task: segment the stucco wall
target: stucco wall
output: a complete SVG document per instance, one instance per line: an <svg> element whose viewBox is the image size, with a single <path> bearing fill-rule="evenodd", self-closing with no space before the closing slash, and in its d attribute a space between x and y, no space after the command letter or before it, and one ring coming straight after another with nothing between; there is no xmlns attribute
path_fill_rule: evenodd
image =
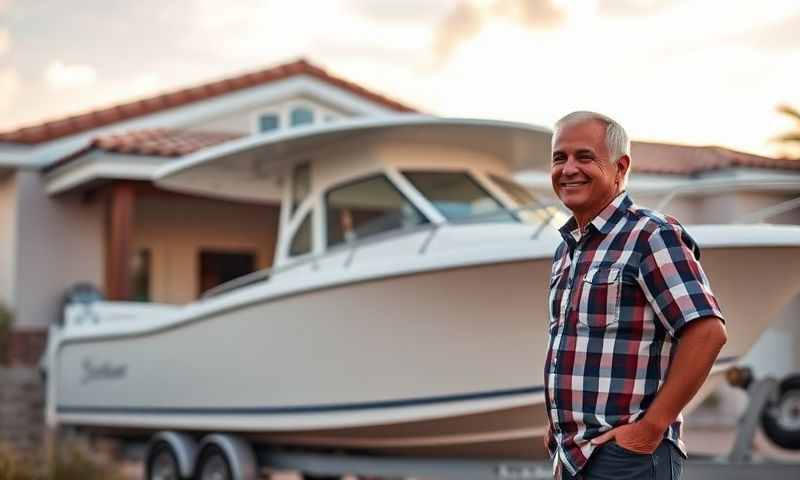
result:
<svg viewBox="0 0 800 480"><path fill-rule="evenodd" d="M272 265L277 231L278 207L244 204L193 197L164 196L141 196L136 200L133 241L133 249L148 248L151 252L151 281L150 289L151 301L180 304L195 300L199 292L199 254L201 250L240 251L255 251L258 269L268 268Z"/></svg>
<svg viewBox="0 0 800 480"><path fill-rule="evenodd" d="M16 273L16 329L43 329L58 318L63 294L68 287L79 281L88 281L101 287L103 276L103 209L100 201L84 202L78 195L51 197L46 194L42 178L38 172L28 171L17 173L18 229L18 267Z"/></svg>
<svg viewBox="0 0 800 480"><path fill-rule="evenodd" d="M15 249L16 245L16 187L15 172L4 175L0 172L0 302L9 307L14 308L14 276L16 261Z"/></svg>

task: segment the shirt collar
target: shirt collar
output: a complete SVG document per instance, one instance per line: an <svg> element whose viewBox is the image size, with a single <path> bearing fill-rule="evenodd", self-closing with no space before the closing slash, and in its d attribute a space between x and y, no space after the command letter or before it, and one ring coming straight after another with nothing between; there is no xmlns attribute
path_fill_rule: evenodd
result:
<svg viewBox="0 0 800 480"><path fill-rule="evenodd" d="M587 232L591 227L603 234L609 233L618 222L624 217L626 212L632 203L626 191L622 191L600 212L591 220L587 226ZM577 232L577 237L580 238L577 221L573 215L559 230L562 236L568 243L573 244L577 242L576 234L573 232Z"/></svg>

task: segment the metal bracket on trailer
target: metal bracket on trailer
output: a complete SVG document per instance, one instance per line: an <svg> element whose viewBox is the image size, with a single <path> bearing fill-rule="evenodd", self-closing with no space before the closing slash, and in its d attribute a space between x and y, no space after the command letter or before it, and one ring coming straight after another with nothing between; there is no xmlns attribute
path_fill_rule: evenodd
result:
<svg viewBox="0 0 800 480"><path fill-rule="evenodd" d="M737 427L737 436L733 447L727 458L730 462L740 463L751 460L753 442L759 423L762 413L770 402L777 394L779 384L777 380L768 377L751 384L748 388L748 404L747 408L739 420Z"/></svg>

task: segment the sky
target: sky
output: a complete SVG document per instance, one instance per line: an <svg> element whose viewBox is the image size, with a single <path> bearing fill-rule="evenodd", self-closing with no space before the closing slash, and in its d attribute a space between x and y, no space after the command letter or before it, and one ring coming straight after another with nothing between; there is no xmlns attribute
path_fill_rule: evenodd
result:
<svg viewBox="0 0 800 480"><path fill-rule="evenodd" d="M791 0L235 0L0 0L0 131L268 67L303 57L333 73L430 113L443 116L503 119L549 126L571 110L593 110L608 114L624 125L633 139L726 147L767 155L787 155L771 138L800 126L775 110L779 104L800 105L800 2Z"/></svg>

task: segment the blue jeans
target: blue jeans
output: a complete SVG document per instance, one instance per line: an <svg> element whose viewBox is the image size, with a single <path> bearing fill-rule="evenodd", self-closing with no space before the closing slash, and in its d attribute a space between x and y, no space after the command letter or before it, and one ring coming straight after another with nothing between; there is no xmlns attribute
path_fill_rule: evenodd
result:
<svg viewBox="0 0 800 480"><path fill-rule="evenodd" d="M593 452L588 462L577 476L571 476L567 469L562 469L562 480L680 480L683 468L684 458L678 449L669 440L664 440L652 454L641 454L630 451L611 441L601 446Z"/></svg>

